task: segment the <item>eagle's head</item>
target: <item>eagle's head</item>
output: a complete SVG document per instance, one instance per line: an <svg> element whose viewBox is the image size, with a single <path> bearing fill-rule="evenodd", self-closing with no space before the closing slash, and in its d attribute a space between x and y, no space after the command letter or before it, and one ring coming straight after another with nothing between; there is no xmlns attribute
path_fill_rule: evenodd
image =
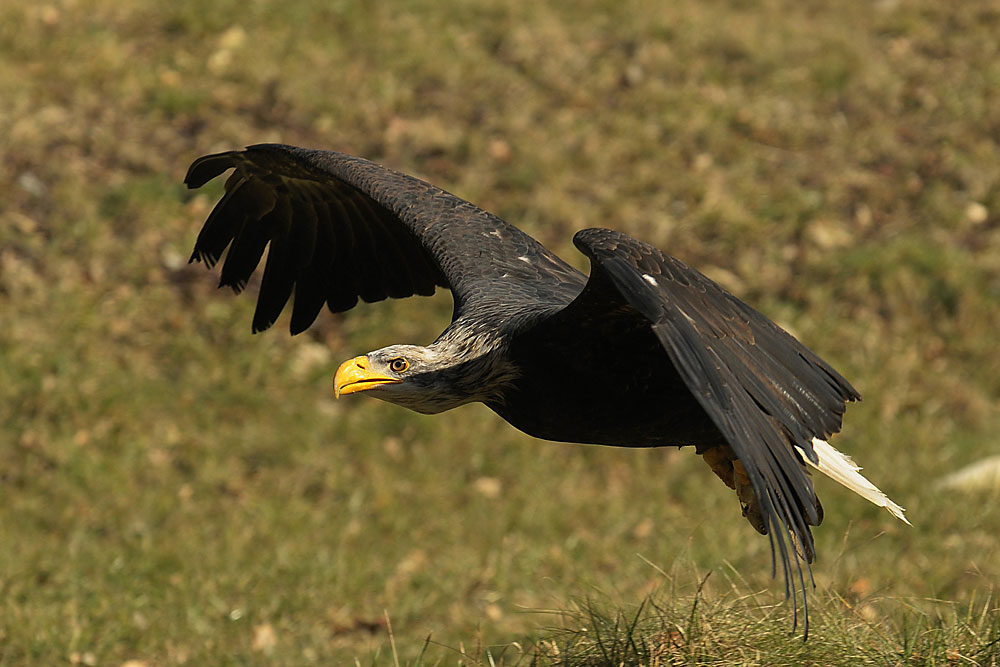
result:
<svg viewBox="0 0 1000 667"><path fill-rule="evenodd" d="M495 399L504 384L513 377L511 366L495 348L483 352L474 346L450 344L448 340L440 340L427 347L412 345L392 345L346 361L338 368L334 380L334 392L337 397L363 391L372 396L424 414L435 414L467 403Z"/></svg>

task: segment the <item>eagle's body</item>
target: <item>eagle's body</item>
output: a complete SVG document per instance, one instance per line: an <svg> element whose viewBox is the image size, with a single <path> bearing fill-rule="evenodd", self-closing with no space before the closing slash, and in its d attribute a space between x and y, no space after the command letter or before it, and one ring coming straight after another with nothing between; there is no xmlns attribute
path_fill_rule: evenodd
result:
<svg viewBox="0 0 1000 667"><path fill-rule="evenodd" d="M587 327L561 327L561 332L547 324L513 339L510 354L520 379L505 392L502 401L486 403L513 426L535 437L556 441L632 447L695 445L701 447L715 446L726 440L684 382L649 328L636 326L637 314L630 308L623 308L620 316L598 317ZM628 369L616 374L613 369Z"/></svg>
<svg viewBox="0 0 1000 667"><path fill-rule="evenodd" d="M824 441L840 429L845 403L861 397L840 374L774 323L701 274L649 245L613 230L589 229L577 233L573 242L592 262L588 278L514 226L428 183L346 154L270 144L200 158L192 164L185 182L195 188L233 167L223 197L205 224L191 258L213 265L228 247L220 283L241 291L269 247L253 323L254 332L271 326L294 291L291 333L308 328L325 304L333 313L350 309L358 302L432 294L438 286L450 289L455 301L453 321L429 346L393 345L344 362L334 379L337 396L362 391L422 413L436 413L470 402L483 402L519 430L549 440L620 446L694 446L722 479L738 493L746 517L759 532L769 534L784 568L787 591L799 556L809 562L814 554L810 525L819 525L823 512L805 468L807 462L903 519L902 510L856 472L850 461Z"/></svg>

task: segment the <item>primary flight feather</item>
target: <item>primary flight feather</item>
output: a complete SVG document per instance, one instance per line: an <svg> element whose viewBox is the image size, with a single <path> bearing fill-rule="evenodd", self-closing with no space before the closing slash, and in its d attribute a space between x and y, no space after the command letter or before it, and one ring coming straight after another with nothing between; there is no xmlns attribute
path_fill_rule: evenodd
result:
<svg viewBox="0 0 1000 667"><path fill-rule="evenodd" d="M773 552L782 565L787 595L797 578L805 596L802 562L808 567L815 554L810 526L819 525L824 513L804 464L809 464L904 520L903 511L860 474L852 461L825 441L840 428L846 403L861 397L838 372L773 322L695 270L643 242L609 229L585 229L575 234L574 243L591 261L590 276L580 273L515 226L428 183L351 155L270 144L201 157L190 166L185 182L193 189L233 168L223 195L200 232L191 259L212 266L226 253L219 283L241 291L269 248L252 323L255 333L271 326L294 293L290 326L293 334L308 329L324 306L339 313L362 301L432 294L438 286L451 290L455 302L452 322L430 346L393 345L344 362L335 374L334 391L338 396L361 392L426 414L480 401L524 433L549 440L630 447L692 446L738 496L745 516L757 531L770 537Z"/></svg>

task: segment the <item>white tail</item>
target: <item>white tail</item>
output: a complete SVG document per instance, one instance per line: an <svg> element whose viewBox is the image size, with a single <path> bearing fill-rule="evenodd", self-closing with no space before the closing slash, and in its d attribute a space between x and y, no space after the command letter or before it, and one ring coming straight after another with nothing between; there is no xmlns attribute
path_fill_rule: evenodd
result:
<svg viewBox="0 0 1000 667"><path fill-rule="evenodd" d="M891 513L906 524L911 525L904 515L905 509L894 502L859 472L861 468L855 464L849 456L837 450L826 442L814 437L812 441L814 451L818 458L818 464L812 462L801 447L796 447L802 455L804 460L819 471L876 505L885 508Z"/></svg>

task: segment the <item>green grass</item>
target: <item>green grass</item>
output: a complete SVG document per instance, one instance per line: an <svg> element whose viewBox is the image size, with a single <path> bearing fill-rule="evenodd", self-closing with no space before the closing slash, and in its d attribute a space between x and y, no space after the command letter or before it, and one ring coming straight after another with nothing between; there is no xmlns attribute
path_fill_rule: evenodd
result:
<svg viewBox="0 0 1000 667"><path fill-rule="evenodd" d="M671 595L648 599L612 614L588 601L562 613L561 623L574 629L556 633L540 643L538 653L543 664L606 665L636 664L651 665L813 664L818 665L897 664L995 664L1000 643L1000 626L992 599L964 609L938 601L931 612L921 610L930 600L917 604L904 599L878 600L879 613L862 606L845 613L844 599L820 598L820 608L813 607L813 623L808 641L790 640L785 614L780 606L762 605L753 594L725 599L703 599L699 593L678 598L674 590Z"/></svg>
<svg viewBox="0 0 1000 667"><path fill-rule="evenodd" d="M694 2L296 2L132 3L80 0L41 4L17 1L0 4L0 636L0 664L425 664L997 664L999 653L1000 518L997 492L945 492L934 485L945 474L996 452L1000 422L1000 143L1000 12L990 3ZM341 149L418 174L514 222L582 268L569 239L577 228L608 225L640 237L701 268L787 327L849 377L866 399L850 408L836 446L854 455L881 487L910 510L912 529L825 481L817 482L827 517L818 530L810 642L801 643L770 567L768 545L740 517L736 500L690 451L629 451L542 443L517 433L480 405L429 418L366 399L333 401L329 382L339 361L392 342L430 342L449 320L448 295L357 308L292 340L282 329L251 337L252 299L214 290L216 276L184 263L220 186L189 194L180 184L188 162L200 154L264 141Z"/></svg>

